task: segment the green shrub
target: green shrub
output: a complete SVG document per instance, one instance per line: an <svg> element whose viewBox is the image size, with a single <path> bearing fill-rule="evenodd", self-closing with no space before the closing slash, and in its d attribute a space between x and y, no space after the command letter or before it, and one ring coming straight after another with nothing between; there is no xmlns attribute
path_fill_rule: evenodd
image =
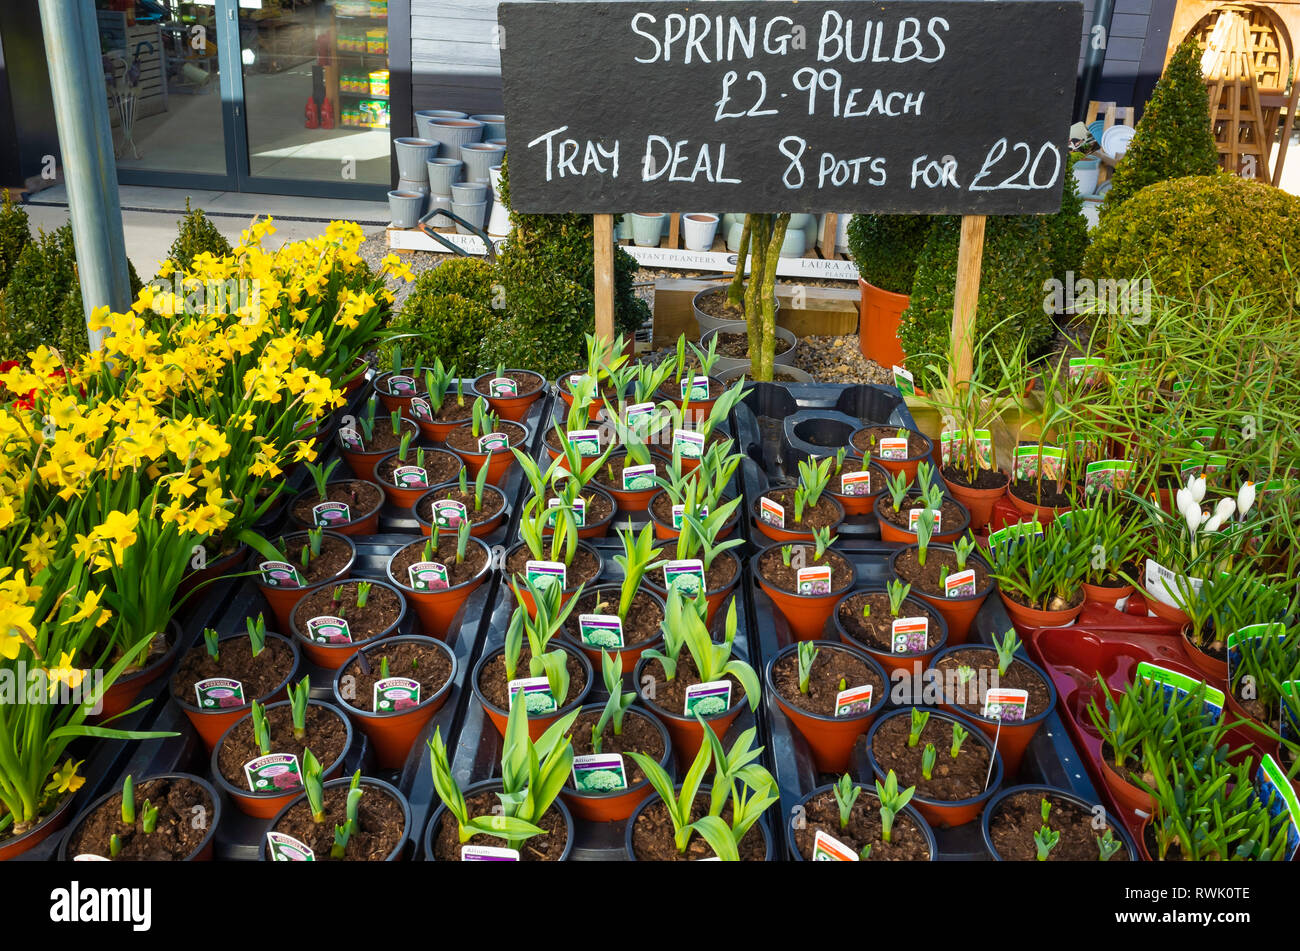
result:
<svg viewBox="0 0 1300 951"><path fill-rule="evenodd" d="M403 355L403 364L429 366L439 358L449 367L454 365L466 376L479 374L489 368L479 359L483 340L498 317L492 308L496 284L494 266L479 258L455 257L419 275L399 314L387 329L393 334L415 333L421 336L397 341ZM380 364L387 367L391 358L391 347L386 345L380 349Z"/></svg>
<svg viewBox="0 0 1300 951"><path fill-rule="evenodd" d="M8 283L11 273L23 249L30 241L29 219L24 209L13 201L7 190L4 191L3 203L0 207L0 293Z"/></svg>
<svg viewBox="0 0 1300 951"><path fill-rule="evenodd" d="M1300 198L1260 182L1218 173L1209 176L1185 177L1158 183L1142 190L1094 229L1084 265L1085 275L1095 280L1150 277L1157 291L1171 295L1196 294L1213 282L1216 289L1226 293L1238 288L1261 297L1281 316L1295 312L1300 260Z"/></svg>
<svg viewBox="0 0 1300 951"><path fill-rule="evenodd" d="M1053 259L1049 224L1045 216L990 217L987 222L977 309L975 337L1008 354L1023 334L1027 340L1031 356L1040 352L1053 336L1054 324L1043 308L1043 285L1052 277ZM922 387L931 384L927 367L949 353L960 228L960 218L937 220L918 259L909 308L902 314L898 335L907 357L906 364Z"/></svg>
<svg viewBox="0 0 1300 951"><path fill-rule="evenodd" d="M1079 156L1071 154L1065 172L1061 208L1056 214L1048 216L1047 221L1051 237L1054 276L1065 282L1066 272L1080 273L1083 259L1089 240L1087 221L1082 215L1083 204L1072 169Z"/></svg>
<svg viewBox="0 0 1300 951"><path fill-rule="evenodd" d="M186 197L186 213L180 224L178 234L169 251L169 259L179 268L184 271L190 268L194 260L200 253L207 252L217 257L223 257L232 253L232 247L201 209L190 209L190 198Z"/></svg>
<svg viewBox="0 0 1300 951"><path fill-rule="evenodd" d="M852 217L848 229L848 242L850 251L863 279L877 287L893 293L910 294L917 265L917 260L935 220L933 216L857 214Z"/></svg>
<svg viewBox="0 0 1300 951"><path fill-rule="evenodd" d="M1219 170L1218 155L1210 124L1208 95L1200 67L1201 50L1194 40L1188 40L1178 48L1155 87L1127 151L1116 167L1111 186L1101 207L1103 217L1147 187L1157 182L1181 177L1210 175Z"/></svg>

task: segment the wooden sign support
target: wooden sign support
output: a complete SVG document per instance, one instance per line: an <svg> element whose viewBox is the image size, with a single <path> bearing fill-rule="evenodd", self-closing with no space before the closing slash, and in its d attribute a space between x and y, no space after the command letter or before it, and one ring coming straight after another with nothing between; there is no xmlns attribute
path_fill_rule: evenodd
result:
<svg viewBox="0 0 1300 951"><path fill-rule="evenodd" d="M594 266L595 330L596 336L612 342L614 338L613 326L614 304L614 238L612 214L595 214L594 219Z"/></svg>
<svg viewBox="0 0 1300 951"><path fill-rule="evenodd" d="M953 368L956 379L952 382L968 382L973 371L973 358L974 328L980 284L982 257L985 235L986 216L981 215L965 215L961 220L957 270L955 285L952 336L955 358Z"/></svg>

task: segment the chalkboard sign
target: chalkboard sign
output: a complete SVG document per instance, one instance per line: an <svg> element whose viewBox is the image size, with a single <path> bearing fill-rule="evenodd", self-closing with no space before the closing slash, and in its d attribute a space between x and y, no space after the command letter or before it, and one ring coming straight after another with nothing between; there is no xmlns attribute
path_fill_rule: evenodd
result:
<svg viewBox="0 0 1300 951"><path fill-rule="evenodd" d="M1059 209L1083 15L1082 3L1029 0L856 2L717 0L713 2L502 2L498 13L506 113L509 123L512 207L530 213L659 211L840 212L991 214L1046 213Z"/></svg>

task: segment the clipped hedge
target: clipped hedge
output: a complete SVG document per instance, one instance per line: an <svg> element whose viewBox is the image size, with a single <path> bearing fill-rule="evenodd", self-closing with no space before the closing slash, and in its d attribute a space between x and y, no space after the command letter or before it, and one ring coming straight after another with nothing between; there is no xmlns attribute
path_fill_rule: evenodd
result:
<svg viewBox="0 0 1300 951"><path fill-rule="evenodd" d="M848 246L863 280L883 290L900 294L910 294L919 257L936 217L923 215L894 215L854 214L848 226Z"/></svg>
<svg viewBox="0 0 1300 951"><path fill-rule="evenodd" d="M196 256L202 253L209 253L216 257L231 255L233 248L212 222L207 218L202 209L191 209L189 196L186 201L186 215L182 218L177 235L169 251L169 259L179 270L188 271L191 267Z"/></svg>
<svg viewBox="0 0 1300 951"><path fill-rule="evenodd" d="M449 367L454 365L465 375L476 375L488 368L481 358L482 341L499 318L492 308L498 285L493 265L480 258L455 257L419 275L401 310L388 329L391 334L415 333L420 336L398 341L406 366L416 363L427 366L440 359ZM392 347L385 345L380 352L381 365L389 365Z"/></svg>

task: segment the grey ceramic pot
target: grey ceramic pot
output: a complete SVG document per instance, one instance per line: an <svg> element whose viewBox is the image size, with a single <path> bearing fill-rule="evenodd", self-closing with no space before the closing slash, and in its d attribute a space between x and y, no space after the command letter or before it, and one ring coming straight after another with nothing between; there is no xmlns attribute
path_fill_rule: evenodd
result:
<svg viewBox="0 0 1300 951"><path fill-rule="evenodd" d="M388 192L388 199L393 227L402 228L414 228L423 214L427 200L426 195L413 191L394 190Z"/></svg>
<svg viewBox="0 0 1300 951"><path fill-rule="evenodd" d="M427 162L438 155L439 145L435 140L415 137L399 137L393 140L398 164L400 178L416 182L427 182Z"/></svg>
<svg viewBox="0 0 1300 951"><path fill-rule="evenodd" d="M452 200L452 211L464 220L482 230L486 218L487 202L483 201L469 203ZM457 232L463 234L471 234L470 229L457 222L456 227Z"/></svg>
<svg viewBox="0 0 1300 951"><path fill-rule="evenodd" d="M453 110L417 110L414 114L418 135L423 138L434 138L430 134L430 125L434 120L443 119L463 119L468 118L467 114Z"/></svg>
<svg viewBox="0 0 1300 951"><path fill-rule="evenodd" d="M466 203L474 203L487 200L489 186L485 183L471 182L462 182L451 185L451 196L453 200Z"/></svg>
<svg viewBox="0 0 1300 951"><path fill-rule="evenodd" d="M488 183L490 168L501 164L501 160L505 153L504 147L479 142L463 144L460 148L460 156L465 165L465 181Z"/></svg>
<svg viewBox="0 0 1300 951"><path fill-rule="evenodd" d="M442 144L442 155L453 158L459 157L460 146L469 142L478 142L482 140L484 127L478 120L468 119L432 119L429 123L429 137Z"/></svg>
<svg viewBox="0 0 1300 951"><path fill-rule="evenodd" d="M463 161L453 158L433 158L426 163L429 185L432 195L450 196L452 186L461 180L464 170Z"/></svg>
<svg viewBox="0 0 1300 951"><path fill-rule="evenodd" d="M485 124L485 131L482 140L495 139L504 139L506 135L506 120L504 115L496 114L478 114L470 117Z"/></svg>

